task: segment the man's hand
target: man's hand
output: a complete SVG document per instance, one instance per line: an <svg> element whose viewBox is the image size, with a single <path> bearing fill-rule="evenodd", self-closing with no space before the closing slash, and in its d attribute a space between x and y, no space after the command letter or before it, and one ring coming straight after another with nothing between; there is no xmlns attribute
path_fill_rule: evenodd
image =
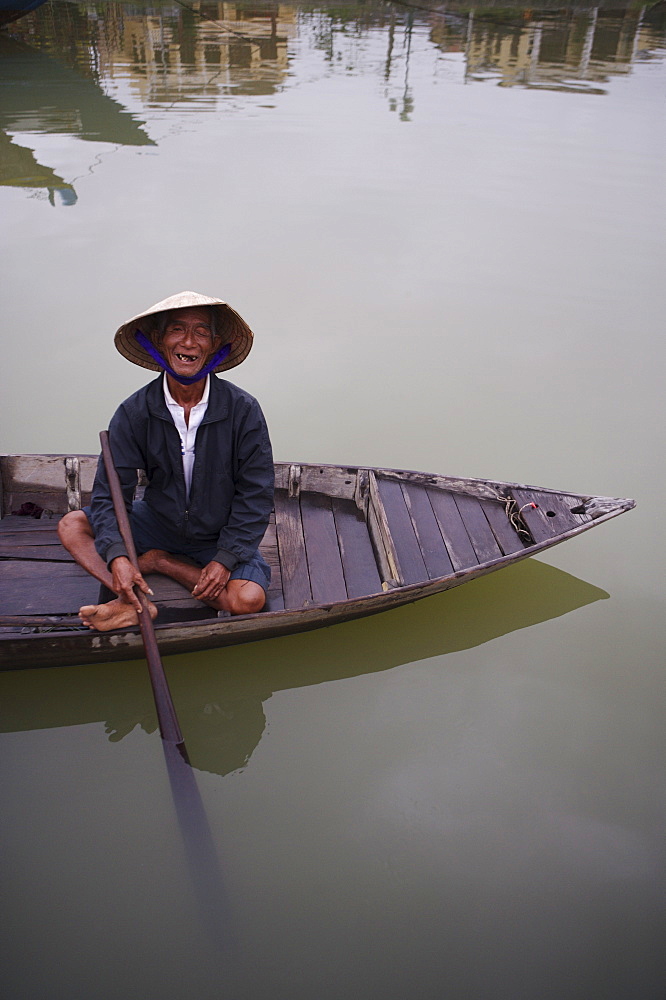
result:
<svg viewBox="0 0 666 1000"><path fill-rule="evenodd" d="M225 588L232 573L222 564L214 560L204 567L192 592L192 596L200 600L207 601L217 599Z"/></svg>
<svg viewBox="0 0 666 1000"><path fill-rule="evenodd" d="M112 581L112 588L121 600L133 606L139 614L143 611L141 604L133 589L135 585L146 594L152 596L152 592L140 572L136 569L128 558L124 556L119 556L112 560L111 565Z"/></svg>

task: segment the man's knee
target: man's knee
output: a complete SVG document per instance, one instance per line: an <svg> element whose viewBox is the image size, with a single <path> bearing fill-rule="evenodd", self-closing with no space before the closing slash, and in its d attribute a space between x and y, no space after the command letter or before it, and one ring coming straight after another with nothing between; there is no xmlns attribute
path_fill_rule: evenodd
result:
<svg viewBox="0 0 666 1000"><path fill-rule="evenodd" d="M57 530L59 538L62 544L67 548L69 543L85 534L92 535L92 530L86 514L80 510L69 512L62 517L58 523Z"/></svg>
<svg viewBox="0 0 666 1000"><path fill-rule="evenodd" d="M229 604L229 609L233 615L252 614L261 611L265 605L266 595L262 587L251 581L231 581L231 584L240 584L236 586L227 586L227 596Z"/></svg>

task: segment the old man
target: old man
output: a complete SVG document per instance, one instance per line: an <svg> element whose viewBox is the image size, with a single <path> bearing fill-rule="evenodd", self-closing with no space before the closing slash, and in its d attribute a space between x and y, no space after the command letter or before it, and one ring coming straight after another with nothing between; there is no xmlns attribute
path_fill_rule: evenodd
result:
<svg viewBox="0 0 666 1000"><path fill-rule="evenodd" d="M109 429L110 446L122 486L137 551L140 573L132 566L119 533L103 461L98 466L90 507L64 515L59 524L60 539L76 561L118 597L106 603L81 607L79 614L83 624L101 631L134 625L141 608L134 586L151 595L143 574L160 573L172 578L213 609L235 615L260 611L264 605L271 572L258 550L272 510L274 478L271 446L264 417L256 400L246 392L214 374L239 365L251 350L254 335L246 323L225 301L186 291L160 302L123 324L115 334L115 345L125 359L161 374L122 403L112 418ZM139 469L145 470L148 482L142 500L133 501Z"/></svg>

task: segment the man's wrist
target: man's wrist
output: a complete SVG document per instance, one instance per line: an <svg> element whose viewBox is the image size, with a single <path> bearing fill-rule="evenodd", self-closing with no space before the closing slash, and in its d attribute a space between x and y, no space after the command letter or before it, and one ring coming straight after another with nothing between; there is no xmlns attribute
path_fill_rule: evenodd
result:
<svg viewBox="0 0 666 1000"><path fill-rule="evenodd" d="M219 549L216 553L213 561L215 561L221 564L231 573L239 565L240 561L237 557L227 550Z"/></svg>
<svg viewBox="0 0 666 1000"><path fill-rule="evenodd" d="M106 564L110 571L112 562L117 558L122 557L128 559L128 554L123 542L115 542L107 548L106 557Z"/></svg>

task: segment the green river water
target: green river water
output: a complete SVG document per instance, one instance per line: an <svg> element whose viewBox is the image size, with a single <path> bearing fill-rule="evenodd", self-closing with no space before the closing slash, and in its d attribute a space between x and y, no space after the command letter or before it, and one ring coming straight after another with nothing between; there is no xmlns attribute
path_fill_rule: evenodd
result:
<svg viewBox="0 0 666 1000"><path fill-rule="evenodd" d="M262 401L278 460L376 465L509 480L637 500L637 509L539 558L395 612L309 634L164 660L201 797L202 815L186 811L169 782L143 662L22 671L0 675L2 799L0 980L6 1000L344 1000L664 1000L664 535L658 501L664 494L664 209L666 38L665 5L520 7L378 3L137 3L52 0L0 31L0 203L2 210L2 453L92 452L116 405L147 379L113 350L113 332L124 319L186 287L227 299L255 329L254 352L230 377Z"/></svg>

